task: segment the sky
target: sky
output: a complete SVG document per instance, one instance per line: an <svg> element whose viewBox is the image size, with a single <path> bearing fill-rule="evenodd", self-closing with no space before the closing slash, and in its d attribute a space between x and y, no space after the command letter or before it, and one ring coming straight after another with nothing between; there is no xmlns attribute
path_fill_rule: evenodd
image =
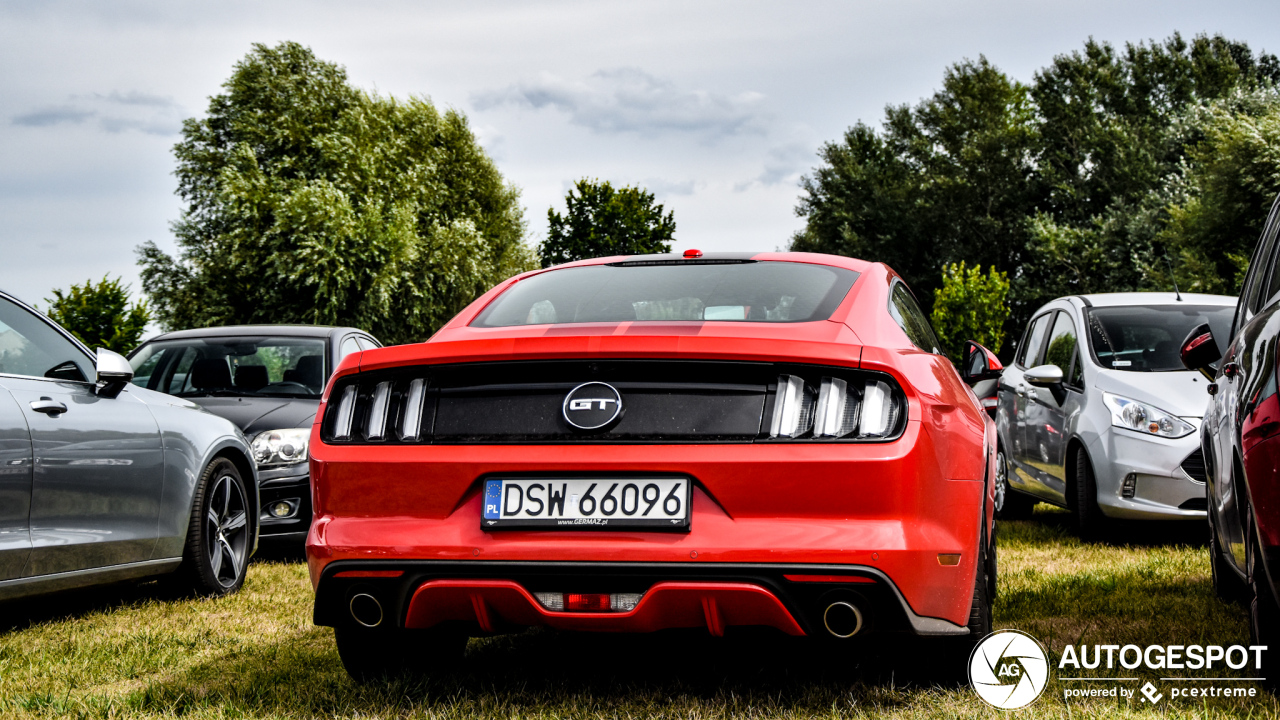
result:
<svg viewBox="0 0 1280 720"><path fill-rule="evenodd" d="M800 178L818 165L818 150L858 121L879 125L887 105L914 104L936 91L947 65L983 55L1012 77L1028 82L1057 55L1078 50L1089 36L1115 45L1207 33L1245 41L1256 51L1280 53L1280 1L1078 0L1071 2L934 0L766 2L737 1L521 2L38 2L0 0L0 288L42 308L54 289L111 275L140 289L134 248L150 239L171 253L175 247L169 224L180 216L172 152L184 118L199 117L251 45L296 41L346 68L352 84L387 95L424 97L465 114L505 178L521 189L532 244L546 236L548 208L563 210L565 192L583 176L647 188L676 217L676 249L752 251L782 249L804 222L795 215Z"/></svg>

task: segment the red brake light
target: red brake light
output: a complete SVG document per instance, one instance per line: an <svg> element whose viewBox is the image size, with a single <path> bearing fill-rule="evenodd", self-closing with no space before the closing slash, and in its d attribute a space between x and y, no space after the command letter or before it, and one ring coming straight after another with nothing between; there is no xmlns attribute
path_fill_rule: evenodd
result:
<svg viewBox="0 0 1280 720"><path fill-rule="evenodd" d="M569 611L588 611L607 612L611 610L610 594L594 593L590 594L572 593L565 593L564 598L564 610Z"/></svg>
<svg viewBox="0 0 1280 720"><path fill-rule="evenodd" d="M683 254L683 258L694 259L699 258L703 255L702 251L695 249L687 249Z"/></svg>
<svg viewBox="0 0 1280 720"><path fill-rule="evenodd" d="M1191 340L1185 344L1182 350L1183 354L1190 352L1211 339L1212 337L1211 333L1205 333Z"/></svg>

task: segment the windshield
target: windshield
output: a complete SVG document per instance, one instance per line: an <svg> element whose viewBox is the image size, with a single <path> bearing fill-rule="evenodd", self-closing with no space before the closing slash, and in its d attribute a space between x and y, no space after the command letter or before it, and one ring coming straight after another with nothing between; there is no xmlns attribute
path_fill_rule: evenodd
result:
<svg viewBox="0 0 1280 720"><path fill-rule="evenodd" d="M1186 370L1180 359L1180 345L1193 328L1205 322L1209 323L1216 338L1227 337L1235 308L1218 306L1161 305L1148 307L1139 306L1092 308L1087 309L1090 342L1095 360L1101 367L1134 372L1161 372Z"/></svg>
<svg viewBox="0 0 1280 720"><path fill-rule="evenodd" d="M566 268L536 275L520 282L492 302L471 325L485 327L597 322L660 321L700 321L799 322L828 319L859 276L852 270L821 265L770 261L636 261L627 263Z"/></svg>
<svg viewBox="0 0 1280 720"><path fill-rule="evenodd" d="M146 344L129 358L135 374L132 382L142 387L178 396L228 395L319 398L327 378L325 363L325 343L324 339L275 337L218 337L201 339L164 340Z"/></svg>

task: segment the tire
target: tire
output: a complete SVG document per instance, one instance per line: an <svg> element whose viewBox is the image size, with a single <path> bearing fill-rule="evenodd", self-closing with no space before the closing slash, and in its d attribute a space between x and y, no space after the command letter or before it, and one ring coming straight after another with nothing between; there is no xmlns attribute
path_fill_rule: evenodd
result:
<svg viewBox="0 0 1280 720"><path fill-rule="evenodd" d="M236 466L228 458L216 458L207 467L196 485L183 559L171 581L178 593L215 597L237 592L244 583L257 523L253 508L248 502L249 494Z"/></svg>
<svg viewBox="0 0 1280 720"><path fill-rule="evenodd" d="M357 683L364 684L384 681L403 676L424 675L454 667L463 656L468 638L463 634L433 629L424 630L389 629L385 630L368 629L352 626L335 627L335 638L340 659L346 671Z"/></svg>
<svg viewBox="0 0 1280 720"><path fill-rule="evenodd" d="M1277 602L1263 562L1256 524L1250 517L1248 532L1248 559L1249 577L1248 584L1251 595L1249 624L1251 645L1265 645L1272 648L1280 647L1280 606ZM1275 695L1280 682L1280 665L1264 655L1259 672L1264 679L1263 686Z"/></svg>
<svg viewBox="0 0 1280 720"><path fill-rule="evenodd" d="M996 490L995 508L997 517L1002 519L1019 520L1030 518L1037 500L1012 489L1008 482L1009 466L1003 448L997 450L995 486Z"/></svg>
<svg viewBox="0 0 1280 720"><path fill-rule="evenodd" d="M980 536L979 557L970 611L966 627L970 633L962 637L951 637L940 640L943 662L934 665L933 678L946 684L962 684L967 682L969 661L974 649L980 641L992 632L993 596L990 589L996 584L993 575L995 568L994 543L987 543L987 534L984 527Z"/></svg>
<svg viewBox="0 0 1280 720"><path fill-rule="evenodd" d="M1081 539L1090 542L1104 540L1108 529L1107 518L1102 514L1097 501L1097 486L1092 466L1087 453L1081 446L1077 451L1075 467L1075 495L1072 509L1078 533Z"/></svg>
<svg viewBox="0 0 1280 720"><path fill-rule="evenodd" d="M1247 609L1251 605L1253 592L1248 583L1239 577L1233 566L1223 555L1215 526L1210 518L1209 522L1210 536L1208 546L1210 561L1212 585L1216 596L1224 602L1238 605Z"/></svg>

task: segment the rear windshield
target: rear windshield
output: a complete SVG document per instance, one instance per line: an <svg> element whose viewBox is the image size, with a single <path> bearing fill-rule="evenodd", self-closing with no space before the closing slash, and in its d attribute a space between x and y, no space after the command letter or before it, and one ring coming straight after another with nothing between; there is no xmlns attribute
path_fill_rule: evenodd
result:
<svg viewBox="0 0 1280 720"><path fill-rule="evenodd" d="M802 322L827 319L840 303L858 277L858 272L829 266L778 261L701 263L676 261L671 263L625 263L574 267L555 270L523 280L497 298L472 322L473 326L488 327L597 322L660 321Z"/></svg>
<svg viewBox="0 0 1280 720"><path fill-rule="evenodd" d="M327 378L325 363L326 343L324 339L289 337L216 337L179 340L161 340L143 345L130 356L129 361L134 370L133 384L169 394L188 397L214 395L319 398Z"/></svg>
<svg viewBox="0 0 1280 720"><path fill-rule="evenodd" d="M1140 372L1186 371L1180 359L1180 346L1192 329L1203 323L1209 323L1216 338L1227 338L1235 307L1181 305L1091 308L1087 310L1090 342L1095 360L1104 368Z"/></svg>

